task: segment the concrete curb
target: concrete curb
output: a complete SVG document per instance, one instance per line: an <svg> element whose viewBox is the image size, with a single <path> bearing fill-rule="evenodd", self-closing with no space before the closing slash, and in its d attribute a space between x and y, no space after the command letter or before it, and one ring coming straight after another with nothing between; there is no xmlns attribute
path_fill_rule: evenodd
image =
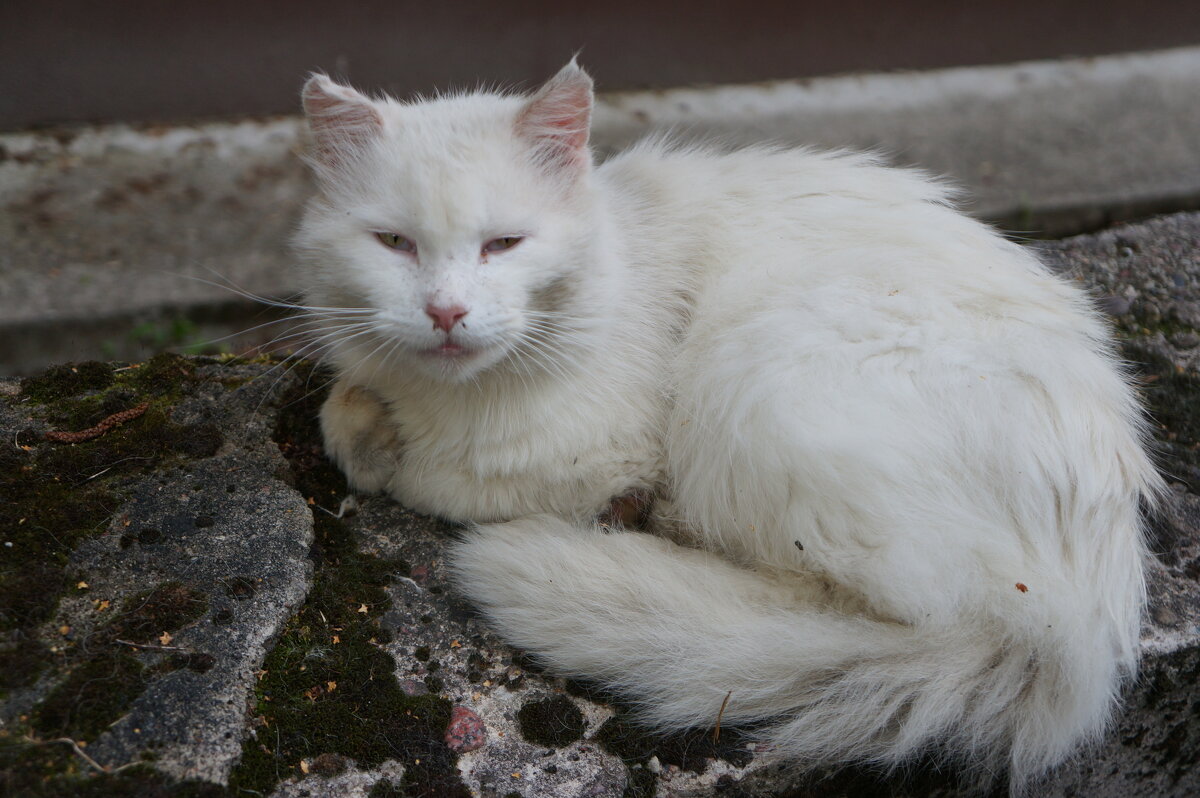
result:
<svg viewBox="0 0 1200 798"><path fill-rule="evenodd" d="M182 126L113 125L0 135L0 373L25 373L49 361L90 357L135 358L164 345L206 338L253 323L243 319L198 327L197 316L218 313L236 297L227 290L192 279L234 282L249 291L279 297L294 291L286 245L309 186L295 154L301 123L295 117ZM600 98L593 141L606 153L645 135L669 131L683 139L715 139L732 144L769 141L884 151L896 162L948 175L965 187L973 213L1013 229L1064 234L1155 211L1200 207L1200 46L1145 54L912 73L836 77L749 85L608 94Z"/></svg>

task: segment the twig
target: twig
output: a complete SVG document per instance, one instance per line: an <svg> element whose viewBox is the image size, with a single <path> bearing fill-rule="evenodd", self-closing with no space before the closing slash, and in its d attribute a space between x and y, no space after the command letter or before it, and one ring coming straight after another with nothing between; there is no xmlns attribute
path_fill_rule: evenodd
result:
<svg viewBox="0 0 1200 798"><path fill-rule="evenodd" d="M189 650L183 647L146 644L140 644L120 639L116 639L114 642L126 645L137 649L155 651L171 651L188 652Z"/></svg>
<svg viewBox="0 0 1200 798"><path fill-rule="evenodd" d="M57 743L69 744L75 753L94 769L101 773L110 774L118 773L129 768L144 764L141 760L131 761L116 767L101 765L83 751L76 741L67 737L42 740L26 735L21 742L32 745L45 745Z"/></svg>
<svg viewBox="0 0 1200 798"><path fill-rule="evenodd" d="M725 710L732 694L732 690L727 692L727 693L720 707L716 721L712 737L712 741L715 745L719 740L721 727L721 721Z"/></svg>
<svg viewBox="0 0 1200 798"><path fill-rule="evenodd" d="M47 740L38 740L31 738L26 738L31 742L36 744L63 743L68 744L73 748L74 752L99 772L107 773L111 770L101 765L85 753L75 740L66 737Z"/></svg>
<svg viewBox="0 0 1200 798"><path fill-rule="evenodd" d="M132 408L109 415L94 426L78 432L68 432L53 430L44 432L44 436L47 440L60 443L77 443L87 441L99 437L120 424L138 417L145 413L150 404L147 400Z"/></svg>

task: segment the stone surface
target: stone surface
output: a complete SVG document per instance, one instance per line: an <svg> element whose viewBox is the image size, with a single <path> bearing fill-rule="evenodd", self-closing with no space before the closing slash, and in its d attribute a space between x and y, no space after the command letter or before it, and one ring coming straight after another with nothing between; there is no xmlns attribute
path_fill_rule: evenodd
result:
<svg viewBox="0 0 1200 798"><path fill-rule="evenodd" d="M40 537L26 531L34 523L63 546L46 550L55 564L38 583L60 593L51 604L16 601L7 588L30 584L6 565L0 573L0 661L11 684L0 697L0 794L69 795L87 778L93 794L234 796L250 791L285 798L384 795L569 797L967 796L973 786L924 764L889 780L858 769L797 776L764 759L728 728L714 741L711 728L667 737L646 734L629 721L625 708L591 686L557 679L496 637L449 587L443 553L457 529L375 496L346 504L344 482L321 456L314 420L324 380L305 365L288 374L268 363L167 358L131 370L80 364L25 383L0 380L0 469L18 486L51 490L56 502L102 495L100 521L80 531L23 495L3 492L2 534L17 546L0 549L0 557L15 558ZM1123 351L1138 370L1154 419L1159 458L1172 487L1152 525L1151 605L1143 635L1144 669L1110 735L1034 790L1038 796L1187 796L1200 794L1200 687L1200 382L1195 315L1200 296L1200 214L1183 214L1040 246L1053 266L1093 287L1118 326ZM143 399L152 403L147 413L86 444L51 444L40 437L47 428L79 429ZM98 672L106 695L65 690ZM106 775L94 774L84 755L101 765L142 764ZM101 721L89 724L71 714L94 704ZM87 743L80 753L53 738L62 735ZM45 656L31 664L17 655L38 646ZM136 691L110 681L125 672ZM12 606L40 620L23 624Z"/></svg>
<svg viewBox="0 0 1200 798"><path fill-rule="evenodd" d="M0 644L20 648L39 638L51 640L51 662L36 683L9 691L0 707L5 732L24 727L31 712L42 733L68 734L85 740L88 754L102 766L116 768L145 760L175 778L224 782L240 757L246 726L246 706L260 663L282 625L308 591L312 568L307 556L312 537L312 515L301 496L278 477L286 464L270 438L274 412L263 403L267 396L266 365L220 365L180 360L174 364L182 377L176 398L146 390L133 397L165 404L169 421L182 426L185 447L200 443L189 455L164 458L148 473L125 473L114 487L121 499L102 528L82 540L69 555L64 571L73 586L58 599L52 621L39 627L10 629ZM145 415L94 441L69 447L40 440L56 402L38 403L20 392L6 396L6 442L16 441L30 468L39 469L45 450L84 461L123 434L133 435L152 423ZM99 699L72 682L74 675L95 668L101 691L120 692L126 685L104 682L115 663L129 663L129 678L141 682L98 735L72 733L83 721L68 716L56 725L38 713L38 702L67 686L78 694L65 696L76 716ZM119 461L94 469L97 481L119 468ZM119 384L107 391L119 395L128 390ZM54 536L63 530L45 527L45 535ZM52 580L42 590L60 590Z"/></svg>

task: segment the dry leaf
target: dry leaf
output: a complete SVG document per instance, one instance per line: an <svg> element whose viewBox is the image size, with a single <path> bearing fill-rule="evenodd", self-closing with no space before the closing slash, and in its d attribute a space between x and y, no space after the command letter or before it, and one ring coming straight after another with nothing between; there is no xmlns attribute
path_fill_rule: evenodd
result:
<svg viewBox="0 0 1200 798"><path fill-rule="evenodd" d="M161 645L166 646L170 644L172 637L169 632L165 631L158 638Z"/></svg>
<svg viewBox="0 0 1200 798"><path fill-rule="evenodd" d="M368 613L369 610L366 604L361 604L357 611L359 613Z"/></svg>
<svg viewBox="0 0 1200 798"><path fill-rule="evenodd" d="M89 588L89 585L85 581L81 581L77 583L76 588L81 590Z"/></svg>
<svg viewBox="0 0 1200 798"><path fill-rule="evenodd" d="M337 635L333 635L332 638L332 643L335 644L339 644L340 642L340 637Z"/></svg>
<svg viewBox="0 0 1200 798"><path fill-rule="evenodd" d="M309 764L307 760L301 760L299 764L299 768L303 774L308 774L310 769Z"/></svg>
<svg viewBox="0 0 1200 798"><path fill-rule="evenodd" d="M328 692L333 692L337 687L337 681L326 681L326 688Z"/></svg>

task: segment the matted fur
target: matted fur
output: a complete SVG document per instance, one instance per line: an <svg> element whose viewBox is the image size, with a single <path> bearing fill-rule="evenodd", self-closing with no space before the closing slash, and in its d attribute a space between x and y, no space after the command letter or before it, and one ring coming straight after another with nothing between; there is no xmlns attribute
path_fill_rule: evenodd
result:
<svg viewBox="0 0 1200 798"><path fill-rule="evenodd" d="M564 674L599 680L637 701L648 721L667 727L712 726L728 694L722 723L758 723L773 752L806 766L862 760L890 767L930 753L994 771L1005 762L1017 789L1102 733L1136 664L1145 554L1138 509L1161 485L1144 449L1141 411L1111 351L1109 331L1080 290L1052 274L1030 253L951 208L942 184L861 155L761 148L727 152L645 143L594 167L585 145L591 81L573 62L532 98L480 92L408 104L366 98L318 76L305 91L318 137L320 190L299 233L309 300L339 379L321 415L328 450L359 490L383 490L416 509L477 524L452 553L458 584L502 633ZM601 531L591 519L632 489L656 492L653 533ZM430 323L430 305L468 310L450 334ZM399 253L376 240L375 232L404 235L416 251ZM506 252L483 252L488 240L524 237ZM338 108L345 110L347 141L337 145Z"/></svg>

